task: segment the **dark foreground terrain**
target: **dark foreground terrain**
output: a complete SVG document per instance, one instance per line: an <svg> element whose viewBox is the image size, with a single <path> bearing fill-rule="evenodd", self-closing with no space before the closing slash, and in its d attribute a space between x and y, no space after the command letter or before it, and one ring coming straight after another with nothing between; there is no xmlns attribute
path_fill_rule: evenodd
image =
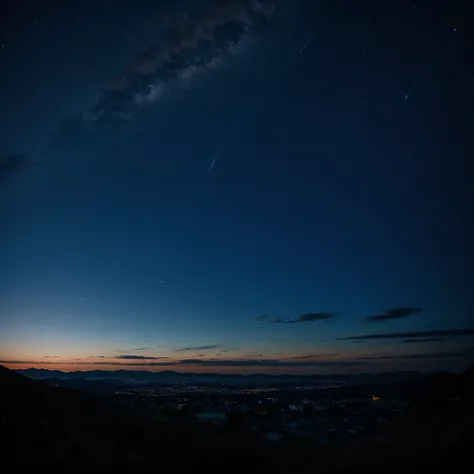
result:
<svg viewBox="0 0 474 474"><path fill-rule="evenodd" d="M355 438L346 436L326 446L303 443L272 443L184 421L158 421L140 409L111 396L94 394L52 386L43 381L36 381L0 366L0 434L2 438L2 463L16 469L28 466L66 469L70 472L110 471L185 473L189 472L290 473L366 473L377 472L390 473L419 470L471 472L474 464L474 368L460 375L439 374L425 378L410 392L410 403L396 419L383 423Z"/></svg>
<svg viewBox="0 0 474 474"><path fill-rule="evenodd" d="M407 472L443 472L472 473L474 465L474 370L473 367L461 375L440 374L424 379L404 412L389 425L383 424L361 437L349 440L345 439L334 445L304 469L305 473L315 472L316 462L320 473L378 473L391 474Z"/></svg>

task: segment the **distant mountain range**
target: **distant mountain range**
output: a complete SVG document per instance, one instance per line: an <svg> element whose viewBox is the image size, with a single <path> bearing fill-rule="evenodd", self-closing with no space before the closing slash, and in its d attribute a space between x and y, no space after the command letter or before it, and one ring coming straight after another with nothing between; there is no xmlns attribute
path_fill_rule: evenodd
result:
<svg viewBox="0 0 474 474"><path fill-rule="evenodd" d="M34 380L42 380L55 378L61 380L85 379L90 380L104 380L111 379L124 382L149 383L198 382L248 383L259 383L266 382L281 383L302 381L320 383L324 381L344 382L356 385L367 384L391 383L409 380L415 380L423 377L423 373L411 371L403 371L387 373L371 374L325 375L299 375L283 374L279 375L261 374L244 375L236 374L192 373L186 373L171 371L150 372L146 371L117 370L113 371L99 370L65 372L54 370L30 368L16 371Z"/></svg>

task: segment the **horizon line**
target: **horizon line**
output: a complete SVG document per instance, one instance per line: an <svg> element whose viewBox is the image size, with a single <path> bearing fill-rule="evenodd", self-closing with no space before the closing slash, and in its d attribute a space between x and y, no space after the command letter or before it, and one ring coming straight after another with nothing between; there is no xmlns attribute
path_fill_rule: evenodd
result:
<svg viewBox="0 0 474 474"><path fill-rule="evenodd" d="M173 370L159 370L155 371L143 369L139 370L127 369L97 369L75 370L64 370L32 367L24 368L9 368L2 364L0 365L12 371L25 371L30 370L51 372L72 373L103 372L115 373L118 372L129 372L133 373L138 372L146 372L152 374L156 374L170 372L181 375L204 375L227 376L248 376L263 375L273 377L292 376L290 377L301 376L305 377L320 376L349 376L374 375L404 373L431 374L430 373L444 372L442 371L401 370L388 371L370 372L344 373L331 373L325 374L317 372L313 373L273 373L263 372L241 373L207 372L184 372ZM466 370L454 371L450 371L450 373L461 373L465 371Z"/></svg>

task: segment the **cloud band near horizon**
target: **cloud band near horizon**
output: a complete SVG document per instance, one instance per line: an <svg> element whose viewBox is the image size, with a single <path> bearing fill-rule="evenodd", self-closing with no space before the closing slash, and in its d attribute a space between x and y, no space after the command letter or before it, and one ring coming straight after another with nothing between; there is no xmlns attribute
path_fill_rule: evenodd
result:
<svg viewBox="0 0 474 474"><path fill-rule="evenodd" d="M385 339L408 339L412 340L428 338L451 338L474 335L474 329L468 328L464 328L462 329L447 329L433 330L409 332L383 333L352 336L340 338L336 338L336 340L351 340L355 341Z"/></svg>

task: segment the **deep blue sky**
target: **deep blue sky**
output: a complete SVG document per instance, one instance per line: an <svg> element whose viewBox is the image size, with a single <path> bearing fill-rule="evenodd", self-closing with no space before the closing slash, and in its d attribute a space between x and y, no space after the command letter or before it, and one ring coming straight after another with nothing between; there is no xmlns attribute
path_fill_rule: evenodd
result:
<svg viewBox="0 0 474 474"><path fill-rule="evenodd" d="M113 368L126 364L183 370L331 372L413 369L463 368L473 356L471 226L473 193L470 187L469 161L473 153L473 96L474 64L468 50L469 31L462 2L348 2L280 2L231 0L224 2L133 2L115 0L88 6L73 0L48 8L29 1L13 2L2 12L0 61L1 145L0 192L2 235L0 278L0 358L9 366L97 367L102 362ZM390 335L369 339L339 339L376 334Z"/></svg>

